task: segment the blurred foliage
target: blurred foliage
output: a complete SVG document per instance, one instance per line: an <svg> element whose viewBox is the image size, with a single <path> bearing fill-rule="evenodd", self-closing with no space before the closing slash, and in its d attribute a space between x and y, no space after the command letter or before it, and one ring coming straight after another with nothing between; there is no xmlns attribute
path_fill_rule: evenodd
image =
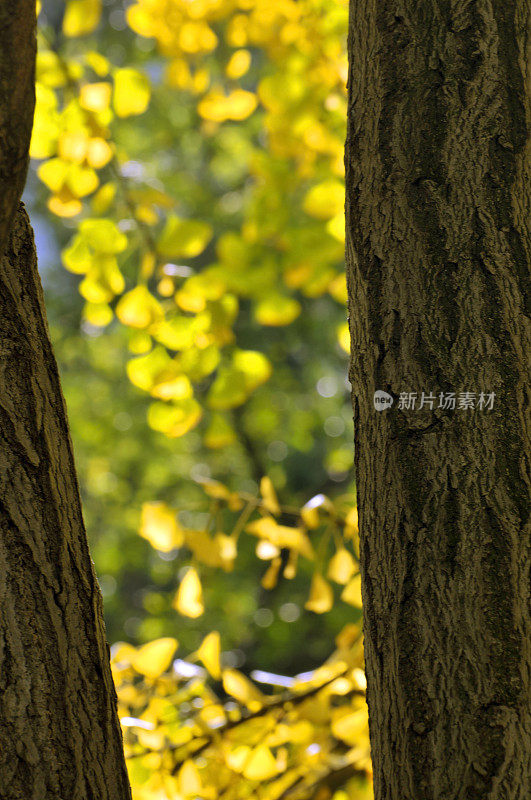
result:
<svg viewBox="0 0 531 800"><path fill-rule="evenodd" d="M349 344L345 307L343 192L343 145L346 123L346 0L147 0L124 4L110 0L47 0L40 13L36 111L27 198L33 208L38 242L59 244L64 272L39 246L52 332L68 405L91 548L104 598L109 639L132 642L113 646L113 661L134 800L165 800L195 797L363 800L371 796L361 643L356 507L350 474L352 463L351 413L345 376ZM187 658L174 659L178 641Z"/></svg>

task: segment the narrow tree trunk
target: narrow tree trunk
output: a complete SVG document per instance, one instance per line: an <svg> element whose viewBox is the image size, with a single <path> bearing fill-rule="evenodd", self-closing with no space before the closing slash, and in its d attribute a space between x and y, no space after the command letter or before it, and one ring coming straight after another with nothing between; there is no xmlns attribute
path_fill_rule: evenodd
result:
<svg viewBox="0 0 531 800"><path fill-rule="evenodd" d="M348 129L346 149L347 264L352 346L352 378L370 727L377 800L525 800L531 793L530 649L529 528L525 528L529 505L529 327L523 304L531 251L530 70L528 59L531 36L529 0L430 0L351 0ZM475 410L439 408L440 392L475 392ZM395 398L391 408L375 411L373 393L381 389ZM417 393L416 410L400 409L400 393ZM479 392L495 393L493 410L479 409ZM435 394L435 403L418 410L422 392Z"/></svg>
<svg viewBox="0 0 531 800"><path fill-rule="evenodd" d="M12 228L9 246L0 264L0 746L0 800L125 800L130 797L103 623L101 597L88 550L65 410L56 364L49 341L32 233L25 211L21 205Z"/></svg>

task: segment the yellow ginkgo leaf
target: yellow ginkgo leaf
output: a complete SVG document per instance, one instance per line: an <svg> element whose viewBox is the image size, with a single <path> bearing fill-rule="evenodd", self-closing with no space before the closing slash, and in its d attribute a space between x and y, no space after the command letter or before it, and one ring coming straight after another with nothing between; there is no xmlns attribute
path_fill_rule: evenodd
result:
<svg viewBox="0 0 531 800"><path fill-rule="evenodd" d="M215 680L219 680L221 678L220 655L220 636L217 631L213 631L206 636L196 654L198 659L201 660L205 667Z"/></svg>
<svg viewBox="0 0 531 800"><path fill-rule="evenodd" d="M179 44L182 50L187 53L193 54L201 52L209 52L215 48L218 40L216 35L208 25L202 20L192 20L184 22L179 29Z"/></svg>
<svg viewBox="0 0 531 800"><path fill-rule="evenodd" d="M85 83L80 89L79 102L81 107L87 110L95 112L99 112L108 108L110 104L112 89L111 84L107 82Z"/></svg>
<svg viewBox="0 0 531 800"><path fill-rule="evenodd" d="M58 151L60 156L65 160L80 164L85 160L88 143L88 137L84 131L67 131L61 134L58 143Z"/></svg>
<svg viewBox="0 0 531 800"><path fill-rule="evenodd" d="M101 0L68 0L63 20L63 32L65 36L72 37L80 36L91 32L96 28L99 22L101 14Z"/></svg>
<svg viewBox="0 0 531 800"><path fill-rule="evenodd" d="M89 244L91 248L95 251L107 254L113 254L121 252L126 249L128 241L126 236L112 220L104 218L101 219L93 218L82 220L79 227L79 233Z"/></svg>
<svg viewBox="0 0 531 800"><path fill-rule="evenodd" d="M182 766L179 772L178 778L180 793L186 797L195 796L202 793L202 782L197 768L193 760L187 759Z"/></svg>
<svg viewBox="0 0 531 800"><path fill-rule="evenodd" d="M100 137L95 137L88 140L86 159L89 165L97 169L100 169L104 166L111 160L113 152L111 147L106 140Z"/></svg>
<svg viewBox="0 0 531 800"><path fill-rule="evenodd" d="M122 323L131 327L142 329L148 327L162 318L163 314L163 310L160 304L144 285L139 285L125 294L120 300L116 308L116 314Z"/></svg>
<svg viewBox="0 0 531 800"><path fill-rule="evenodd" d="M176 438L182 436L195 427L199 422L202 416L202 411L201 407L193 397L186 397L182 399L175 399L172 403L156 402L151 404L148 411L148 423L153 429L161 432L172 438Z"/></svg>
<svg viewBox="0 0 531 800"><path fill-rule="evenodd" d="M195 568L191 567L187 571L182 580L174 600L173 605L174 609L183 615L192 618L196 618L202 615L204 611L201 583L197 572Z"/></svg>
<svg viewBox="0 0 531 800"><path fill-rule="evenodd" d="M345 242L345 216L343 210L342 210L326 223L326 228L329 233L340 242Z"/></svg>
<svg viewBox="0 0 531 800"><path fill-rule="evenodd" d="M66 268L78 275L82 275L90 269L93 263L94 257L85 239L80 236L74 236L70 245L63 252L63 262Z"/></svg>
<svg viewBox="0 0 531 800"><path fill-rule="evenodd" d="M90 303L86 303L83 310L83 316L88 322L97 327L104 327L112 321L114 315L112 309L105 303L94 304Z"/></svg>
<svg viewBox="0 0 531 800"><path fill-rule="evenodd" d="M58 158L53 158L42 163L39 167L37 173L39 178L48 188L54 192L59 192L66 181L68 173L69 167L68 163L62 159Z"/></svg>
<svg viewBox="0 0 531 800"><path fill-rule="evenodd" d="M182 530L177 521L176 513L162 502L149 502L143 504L141 522L140 535L149 541L154 548L162 552L169 552L174 549L180 547L184 542L184 535Z"/></svg>
<svg viewBox="0 0 531 800"><path fill-rule="evenodd" d="M306 213L313 217L326 220L334 217L342 211L344 204L345 191L343 184L336 180L331 179L322 182L311 188L304 198L303 208Z"/></svg>
<svg viewBox="0 0 531 800"><path fill-rule="evenodd" d="M117 116L124 117L142 114L147 108L149 103L151 92L149 81L147 77L137 70L130 68L121 68L114 71L114 90L113 105Z"/></svg>
<svg viewBox="0 0 531 800"><path fill-rule="evenodd" d="M345 306L348 298L347 293L347 287L344 273L340 273L332 280L328 286L328 292L337 302Z"/></svg>
<svg viewBox="0 0 531 800"><path fill-rule="evenodd" d="M234 669L225 669L222 674L223 680L223 687L226 693L230 695L253 711L259 710L262 707L264 699L260 691L241 673Z"/></svg>
<svg viewBox="0 0 531 800"><path fill-rule="evenodd" d="M340 547L330 561L327 574L328 578L340 584L347 584L350 579L357 569L356 563L352 555L344 547Z"/></svg>
<svg viewBox="0 0 531 800"><path fill-rule="evenodd" d="M248 780L263 781L267 780L278 774L278 770L277 763L270 749L264 745L260 745L252 751L244 767L243 774Z"/></svg>
<svg viewBox="0 0 531 800"><path fill-rule="evenodd" d="M208 400L210 407L219 410L225 410L242 404L255 389L269 379L272 371L271 364L265 355L256 351L234 350L232 357L232 363L225 365L219 369L216 377L209 391Z"/></svg>
<svg viewBox="0 0 531 800"><path fill-rule="evenodd" d="M57 216L65 218L70 218L80 213L83 207L81 201L77 198L73 197L71 193L68 191L52 195L47 202L48 209Z"/></svg>
<svg viewBox="0 0 531 800"><path fill-rule="evenodd" d="M226 752L225 758L227 765L234 771L241 773L243 770L251 752L251 748L247 745L240 745Z"/></svg>
<svg viewBox="0 0 531 800"><path fill-rule="evenodd" d="M101 54L95 51L90 51L85 54L85 59L88 64L98 76L103 77L109 73L110 65L109 61Z"/></svg>
<svg viewBox="0 0 531 800"><path fill-rule="evenodd" d="M345 602L356 607L361 608L362 606L361 581L361 576L359 573L353 577L344 589L341 595L341 599Z"/></svg>
<svg viewBox="0 0 531 800"><path fill-rule="evenodd" d="M226 73L228 77L235 80L243 76L248 71L251 64L251 54L249 50L241 49L233 53L226 67Z"/></svg>
<svg viewBox="0 0 531 800"><path fill-rule="evenodd" d="M244 120L254 111L257 105L257 99L254 93L240 89L236 89L227 96L218 90L213 90L203 97L198 106L198 112L204 119L218 122L222 122L226 120Z"/></svg>
<svg viewBox="0 0 531 800"><path fill-rule="evenodd" d="M298 527L296 528L277 524L273 517L266 516L252 522L246 528L247 532L269 541L272 544L280 548L285 548L296 551L310 560L314 558L314 552L311 544L303 529Z"/></svg>
<svg viewBox="0 0 531 800"><path fill-rule="evenodd" d="M139 648L132 660L132 665L137 672L151 678L156 678L166 671L171 664L174 653L178 646L178 641L174 638L167 637L158 639L148 643Z"/></svg>
<svg viewBox="0 0 531 800"><path fill-rule="evenodd" d="M366 708L364 706L356 710L340 708L334 712L332 720L332 732L336 738L340 739L351 746L354 746L359 743L360 735L367 729L368 723L368 717Z"/></svg>
<svg viewBox="0 0 531 800"><path fill-rule="evenodd" d="M174 214L170 214L157 244L157 248L161 254L169 258L190 258L195 257L202 253L214 233L210 224L200 220L181 219Z"/></svg>
<svg viewBox="0 0 531 800"><path fill-rule="evenodd" d="M301 517L306 527L313 529L318 528L320 524L319 508L320 508L332 514L334 510L333 504L327 496L323 494L318 494L311 498L301 509Z"/></svg>
<svg viewBox="0 0 531 800"><path fill-rule="evenodd" d="M313 577L309 597L304 607L316 613L324 613L330 610L333 605L333 592L329 584L319 573L315 573Z"/></svg>
<svg viewBox="0 0 531 800"><path fill-rule="evenodd" d="M273 293L267 295L258 301L254 309L254 316L256 320L260 325L271 326L283 326L288 325L298 317L301 311L301 306L299 302L293 298L279 293Z"/></svg>
<svg viewBox="0 0 531 800"><path fill-rule="evenodd" d="M346 353L350 353L350 348L351 344L350 339L350 333L348 323L342 323L337 330L337 340L340 346Z"/></svg>
<svg viewBox="0 0 531 800"><path fill-rule="evenodd" d="M264 507L271 513L274 515L278 515L281 511L275 491L271 480L267 475L261 478L260 487L260 491L262 498Z"/></svg>
<svg viewBox="0 0 531 800"><path fill-rule="evenodd" d="M230 571L233 567L233 563L237 555L237 542L235 538L220 532L216 534L214 538L217 550L219 551L219 555L225 570Z"/></svg>
<svg viewBox="0 0 531 800"><path fill-rule="evenodd" d="M346 517L345 522L345 534L352 536L358 532L358 507L352 507L349 511Z"/></svg>

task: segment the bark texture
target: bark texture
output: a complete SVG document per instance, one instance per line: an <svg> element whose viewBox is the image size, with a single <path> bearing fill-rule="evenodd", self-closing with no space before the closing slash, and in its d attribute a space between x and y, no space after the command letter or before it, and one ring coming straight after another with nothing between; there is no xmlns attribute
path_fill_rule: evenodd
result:
<svg viewBox="0 0 531 800"><path fill-rule="evenodd" d="M352 379L370 728L377 800L524 800L531 795L531 671L529 491L529 323L524 304L531 255L530 66L531 25L529 0L352 0L349 33L349 98L346 155L347 264L352 348ZM400 410L397 401L401 392L424 392L496 392L493 411L445 409ZM373 393L380 388L395 397L393 408L379 412L373 407Z"/></svg>
<svg viewBox="0 0 531 800"><path fill-rule="evenodd" d="M56 365L49 339L32 233L25 210L20 205L11 233L8 247L0 265L0 776L0 800L126 800L130 797L102 617L101 597L88 551L64 403Z"/></svg>
<svg viewBox="0 0 531 800"><path fill-rule="evenodd" d="M35 0L0 0L0 253L3 253L11 223L25 184L28 162L28 153L33 119L35 92L34 76L36 47L35 28L36 21Z"/></svg>

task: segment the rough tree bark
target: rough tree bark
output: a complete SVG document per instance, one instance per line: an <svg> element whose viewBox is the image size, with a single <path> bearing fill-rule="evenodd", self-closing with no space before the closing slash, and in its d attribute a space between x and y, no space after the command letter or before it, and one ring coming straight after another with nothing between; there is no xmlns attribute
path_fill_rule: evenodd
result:
<svg viewBox="0 0 531 800"><path fill-rule="evenodd" d="M352 354L351 360L369 712L376 800L523 800L531 795L531 664L529 512L529 328L524 301L531 252L530 67L531 26L529 0L351 0L349 35L349 94L346 156L347 267ZM468 392L496 392L493 411L439 409L439 392ZM380 388L394 397L393 407L376 412L372 394ZM399 409L401 392L418 392L417 411ZM436 393L435 404L418 410L421 391Z"/></svg>
<svg viewBox="0 0 531 800"><path fill-rule="evenodd" d="M0 392L0 800L130 800L130 795L102 615L102 602L87 545L63 397L49 338L31 228L25 211L18 202L25 178L34 101L35 3L15 0L0 4L0 191Z"/></svg>

